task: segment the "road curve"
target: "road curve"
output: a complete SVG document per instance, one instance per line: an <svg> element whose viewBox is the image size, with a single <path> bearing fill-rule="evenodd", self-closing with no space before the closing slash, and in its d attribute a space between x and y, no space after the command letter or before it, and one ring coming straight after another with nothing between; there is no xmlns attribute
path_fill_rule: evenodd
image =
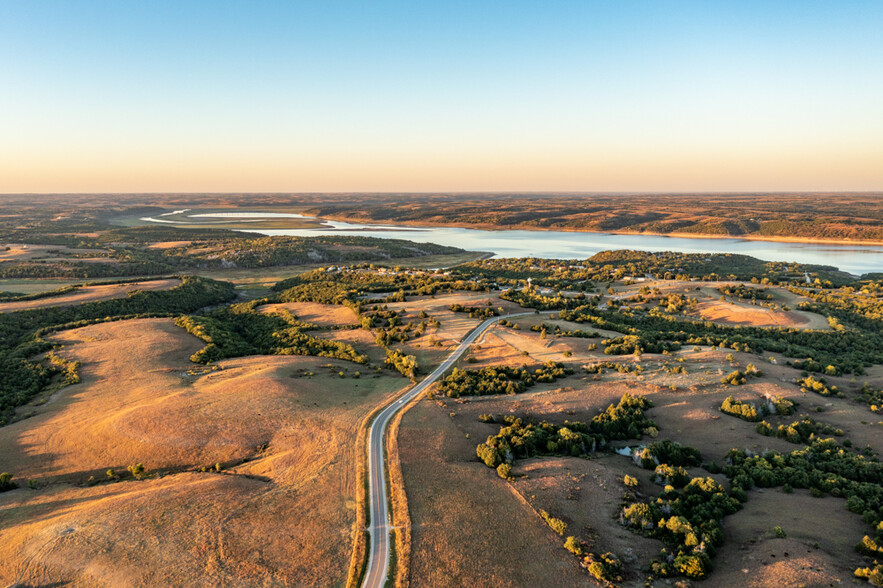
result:
<svg viewBox="0 0 883 588"><path fill-rule="evenodd" d="M386 429L391 418L408 403L444 374L460 357L474 341L496 322L508 318L535 314L533 311L489 318L468 334L446 360L424 379L404 393L380 412L372 423L369 432L367 450L369 485L370 518L369 537L369 555L367 567L362 584L362 588L383 588L387 581L390 554L389 535L390 530L384 454L384 442Z"/></svg>

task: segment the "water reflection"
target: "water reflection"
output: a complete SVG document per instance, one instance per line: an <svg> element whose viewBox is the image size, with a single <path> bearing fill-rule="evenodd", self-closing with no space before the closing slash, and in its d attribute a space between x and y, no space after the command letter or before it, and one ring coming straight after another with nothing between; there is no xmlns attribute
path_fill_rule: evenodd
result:
<svg viewBox="0 0 883 588"><path fill-rule="evenodd" d="M883 271L883 246L758 241L737 239L684 238L649 235L630 235L576 232L508 230L492 231L450 227L434 227L430 228L382 225L368 225L322 219L323 227L308 229L248 229L262 234L301 236L343 235L406 239L422 243L429 242L471 250L493 252L496 257L525 257L583 259L603 250L630 249L649 251L675 251L691 253L735 253L749 255L763 260L793 262L833 266L853 274ZM260 218L311 218L300 215L287 213L225 212L226 213L195 214L190 217L251 219ZM149 220L163 222L155 218Z"/></svg>

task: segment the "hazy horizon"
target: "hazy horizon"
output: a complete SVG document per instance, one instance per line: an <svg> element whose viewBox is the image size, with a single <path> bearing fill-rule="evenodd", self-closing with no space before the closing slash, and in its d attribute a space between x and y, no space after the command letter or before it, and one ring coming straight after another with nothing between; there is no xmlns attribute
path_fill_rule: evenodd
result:
<svg viewBox="0 0 883 588"><path fill-rule="evenodd" d="M883 190L883 110L880 106L883 2L598 3L452 2L415 5L403 2L366 5L352 2L314 4L209 2L132 4L93 1L74 4L8 2L0 10L0 193L403 193L448 192L586 193L873 192Z"/></svg>

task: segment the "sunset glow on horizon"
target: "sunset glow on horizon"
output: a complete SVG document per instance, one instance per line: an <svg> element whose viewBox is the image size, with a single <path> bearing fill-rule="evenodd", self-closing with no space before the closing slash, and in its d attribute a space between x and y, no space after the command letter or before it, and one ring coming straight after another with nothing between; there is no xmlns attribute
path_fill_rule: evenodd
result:
<svg viewBox="0 0 883 588"><path fill-rule="evenodd" d="M883 191L883 2L440 2L322 3L246 2L15 2L0 3L0 193L69 192L582 191Z"/></svg>

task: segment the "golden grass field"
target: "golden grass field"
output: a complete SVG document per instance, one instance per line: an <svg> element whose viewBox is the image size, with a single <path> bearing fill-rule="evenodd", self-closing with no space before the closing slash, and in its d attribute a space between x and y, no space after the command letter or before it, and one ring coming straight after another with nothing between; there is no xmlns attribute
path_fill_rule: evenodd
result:
<svg viewBox="0 0 883 588"><path fill-rule="evenodd" d="M55 334L64 358L82 361L82 381L20 411L31 416L0 428L3 470L14 474L21 488L0 494L0 585L229 586L341 586L347 581L356 533L362 450L356 443L367 415L410 384L388 370L376 377L362 366L336 360L295 356L262 356L223 360L214 368L193 365L187 358L205 344L165 319L140 319L93 325ZM879 417L849 400L802 394L792 381L799 374L779 356L765 357L719 349L686 347L675 355L605 356L601 340L619 334L601 331L593 338L542 336L529 327L545 322L569 330L597 331L594 327L534 314L514 319L520 330L497 325L482 336L460 362L461 369L495 365L532 366L552 360L570 365L577 373L554 383L537 385L516 396L419 399L394 426L392 477L395 524L403 527L399 544L398 586L591 586L595 583L538 514L541 509L562 520L596 552L613 551L625 559L624 586L644 586L643 568L658 552L661 543L632 533L618 524L623 475L635 476L645 496L660 492L648 472L620 455L600 454L590 459L551 457L517 461L508 482L477 460L474 447L500 427L478 421L479 414L513 414L537 420L587 420L626 393L645 395L656 404L649 412L664 437L695 447L710 461L733 447L790 451L797 446L755 433L755 425L720 413L718 406L727 395L750 401L777 394L800 402L800 411L841 429L857 445L883 451ZM859 516L847 512L841 499L753 490L744 510L724 519L725 543L704 586L813 586L847 583L861 560L852 547L865 532ZM384 305L418 322L422 310L442 324L397 347L417 356L425 374L481 321L448 309L454 303L522 310L492 293L467 292L414 298ZM355 324L358 317L347 307L309 303L265 304L262 313L285 309L305 321L328 327ZM377 366L386 358L369 330L341 329L313 333L351 343ZM743 307L743 303L719 301L715 291L674 282L655 282L654 287L704 297L702 304ZM641 374L588 374L581 367L604 361L642 365ZM740 387L724 386L720 377L754 362L765 374ZM124 474L135 463L144 463L150 475L144 480L108 481L108 468ZM102 286L84 286L70 295L109 296ZM796 306L799 298L776 288L777 302ZM776 311L745 304L751 312L781 312L795 322L800 311ZM865 380L883 385L883 367L874 366ZM845 390L856 386L848 377L827 378ZM686 366L688 374L666 372L665 364ZM616 289L617 297L637 292L637 284ZM788 539L772 538L775 524L786 529ZM723 324L748 315L707 317ZM799 417L767 417L774 426ZM820 317L812 314L802 328L817 324Z"/></svg>
<svg viewBox="0 0 883 588"><path fill-rule="evenodd" d="M180 279L163 279L159 280L149 280L116 284L88 286L83 286L67 294L32 300L7 302L0 302L0 312L12 312L31 309L61 306L71 306L79 304L126 297L131 293L140 290L147 291L171 289L181 284Z"/></svg>
<svg viewBox="0 0 883 588"><path fill-rule="evenodd" d="M0 248L0 262L9 261L21 262L56 257L62 257L67 259L71 256L78 255L98 254L104 252L94 249L84 249L72 248L60 245L18 244L3 244ZM100 258L81 258L82 261L93 261ZM4 247L9 247L8 251Z"/></svg>
<svg viewBox="0 0 883 588"><path fill-rule="evenodd" d="M477 361L472 365L535 365L546 360L563 361L577 368L577 374L552 384L538 385L517 396L422 400L402 418L398 441L411 524L410 586L458 586L595 585L573 556L562 548L563 538L555 534L536 513L542 509L568 523L567 532L588 541L593 552L613 551L625 560L624 586L644 586L643 566L658 553L661 543L630 532L617 522L625 474L638 478L644 495L654 495L662 489L651 482L651 474L623 456L602 454L589 460L574 458L540 458L517 461L512 471L513 481L505 482L475 457L475 446L500 427L480 422L478 414L513 414L537 420L587 420L626 393L646 395L656 405L648 413L660 428L659 438L670 438L699 449L708 460L726 453L732 447L789 452L796 447L782 439L757 435L753 424L722 414L718 409L726 395L757 401L768 395L780 395L800 402L800 413L842 429L855 444L883 451L879 420L866 409L847 400L802 394L791 381L797 373L780 359L776 366L752 354L734 353L734 361L726 361L727 350L685 348L678 354L689 374L671 374L661 368L672 357L645 353L641 358L606 356L600 350L587 352L587 345L601 339L546 338L528 329L531 324L553 321L538 317L519 318L520 330L497 326L484 335L471 354ZM714 562L716 568L702 586L810 586L849 582L862 559L852 547L866 531L860 517L847 511L841 498L811 498L807 493L783 494L780 489L753 490L745 509L724 520L725 546ZM642 375L608 372L602 376L580 373L579 366L607 360L642 364ZM738 388L719 384L720 376L751 362L758 364L766 375ZM789 535L785 540L772 538L772 527L781 525ZM591 329L586 325L556 321L564 329ZM766 417L775 426L799 417ZM828 378L831 382L848 389L848 378ZM822 530L830 518L838 519L830 533ZM692 475L709 475L697 467ZM745 576L742 569L761 570Z"/></svg>
<svg viewBox="0 0 883 588"><path fill-rule="evenodd" d="M340 379L336 372L353 365L326 359L284 356L239 358L220 362L219 369L200 376L188 376L189 356L203 344L165 319L144 319L101 324L59 333L67 358L83 360L82 383L61 390L32 417L0 428L0 445L8 449L3 465L21 481L32 479L39 491L23 488L0 495L0 582L36 586L60 581L74 586L109 585L336 585L345 582L352 545L356 488L356 431L365 415L408 382L398 376ZM153 475L150 479L86 485L89 476L105 481L108 467L120 472L141 461ZM198 471L218 463L222 465L219 474ZM298 375L302 368L316 373L311 379Z"/></svg>
<svg viewBox="0 0 883 588"><path fill-rule="evenodd" d="M285 310L296 316L301 320L321 326L331 326L350 325L358 323L358 317L352 309L345 306L324 304L308 302L298 302L294 303L278 303L263 305L257 309L261 312L270 313Z"/></svg>

